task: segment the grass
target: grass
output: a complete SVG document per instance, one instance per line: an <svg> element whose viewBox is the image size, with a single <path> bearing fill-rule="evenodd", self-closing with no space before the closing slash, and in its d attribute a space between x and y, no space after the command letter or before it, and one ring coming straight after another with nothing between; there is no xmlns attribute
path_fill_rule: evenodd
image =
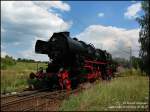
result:
<svg viewBox="0 0 150 112"><path fill-rule="evenodd" d="M141 111L145 110L145 106L144 109L142 106L146 104L136 104L139 103L148 103L149 91L149 81L147 76L143 76L139 71L133 70L126 70L128 71L123 71L125 72L120 74L124 76L125 77L118 77L110 81L111 82L102 81L98 83L91 88L84 91L78 94L77 96L73 95L70 96L69 100L64 100L60 108L60 111L105 111L113 110L114 111L122 111L129 110L127 111L134 110L141 110ZM121 108L118 107L120 106Z"/></svg>
<svg viewBox="0 0 150 112"><path fill-rule="evenodd" d="M36 72L37 67L37 63L21 62L17 62L16 65L8 67L6 70L1 70L1 93L6 93L16 91L20 91L27 87L28 87L27 80L29 76L30 73L32 72ZM41 66L46 67L44 63L39 63L38 67L39 66L40 67Z"/></svg>

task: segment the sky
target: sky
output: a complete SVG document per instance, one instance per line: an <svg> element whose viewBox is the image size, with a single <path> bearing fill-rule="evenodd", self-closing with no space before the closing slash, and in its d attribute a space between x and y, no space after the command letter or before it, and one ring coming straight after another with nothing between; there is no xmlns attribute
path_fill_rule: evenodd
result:
<svg viewBox="0 0 150 112"><path fill-rule="evenodd" d="M138 42L140 27L135 18L141 16L143 13L141 7L141 1L1 1L1 56L9 55L15 58L25 58L37 60L47 61L49 60L47 55L40 54L36 54L34 50L36 40L40 39L45 41L49 39L54 32L66 31L70 32L71 37L75 37L88 43L92 43L95 47L101 49L106 50L111 53L113 57L120 57L124 58L129 59L130 54L129 52L131 47L133 56L138 56L139 52L139 48L140 44Z"/></svg>

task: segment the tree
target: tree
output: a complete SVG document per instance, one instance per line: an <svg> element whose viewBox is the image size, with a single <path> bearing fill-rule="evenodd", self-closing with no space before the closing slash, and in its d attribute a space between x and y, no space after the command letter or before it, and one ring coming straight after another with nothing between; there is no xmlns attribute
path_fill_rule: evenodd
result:
<svg viewBox="0 0 150 112"><path fill-rule="evenodd" d="M117 57L113 59L113 61L114 59L117 64L122 66L126 68L129 68L130 64L128 60L127 60L123 58Z"/></svg>
<svg viewBox="0 0 150 112"><path fill-rule="evenodd" d="M21 61L21 58L18 58L17 60L18 62Z"/></svg>
<svg viewBox="0 0 150 112"><path fill-rule="evenodd" d="M137 18L137 20L141 27L140 29L139 36L139 42L141 45L140 52L139 54L142 59L143 67L142 66L142 71L147 72L145 73L150 74L150 43L149 28L149 1L144 1L141 3L144 14L140 17Z"/></svg>
<svg viewBox="0 0 150 112"><path fill-rule="evenodd" d="M132 55L131 61L132 59L132 67L136 68L134 69L142 68L142 62L141 58L133 56Z"/></svg>

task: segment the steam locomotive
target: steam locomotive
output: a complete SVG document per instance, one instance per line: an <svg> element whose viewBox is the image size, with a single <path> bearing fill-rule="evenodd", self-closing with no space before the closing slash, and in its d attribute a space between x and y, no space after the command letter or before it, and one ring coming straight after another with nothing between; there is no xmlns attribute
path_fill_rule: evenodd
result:
<svg viewBox="0 0 150 112"><path fill-rule="evenodd" d="M50 90L61 89L65 89L69 90L72 89L77 88L79 84L86 82L93 82L98 79L109 80L113 74L112 61L112 55L105 51L107 50L96 49L92 44L88 44L75 38L71 38L69 32L56 32L58 33L53 33L52 37L47 41L37 40L35 47L35 52L37 53L44 54L48 55L48 56L50 60L48 64L48 66L45 72L42 68L36 73L30 73L29 84L30 82L30 88L38 89L41 88L49 88Z"/></svg>

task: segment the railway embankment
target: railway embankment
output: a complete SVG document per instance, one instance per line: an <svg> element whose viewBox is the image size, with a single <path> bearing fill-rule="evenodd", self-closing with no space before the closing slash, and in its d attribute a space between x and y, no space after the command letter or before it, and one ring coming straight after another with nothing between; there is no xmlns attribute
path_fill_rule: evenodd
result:
<svg viewBox="0 0 150 112"><path fill-rule="evenodd" d="M70 96L69 100L64 100L60 108L60 110L75 111L107 111L111 110L118 111L125 111L123 110L129 111L133 110L134 111L140 110L141 111L147 111L149 106L148 107L149 97L149 77L144 75L138 71L136 70L127 70L123 72L118 74L119 77L114 78L110 81L101 81L94 85L93 86L92 88L87 89L84 91L75 96L75 95Z"/></svg>

